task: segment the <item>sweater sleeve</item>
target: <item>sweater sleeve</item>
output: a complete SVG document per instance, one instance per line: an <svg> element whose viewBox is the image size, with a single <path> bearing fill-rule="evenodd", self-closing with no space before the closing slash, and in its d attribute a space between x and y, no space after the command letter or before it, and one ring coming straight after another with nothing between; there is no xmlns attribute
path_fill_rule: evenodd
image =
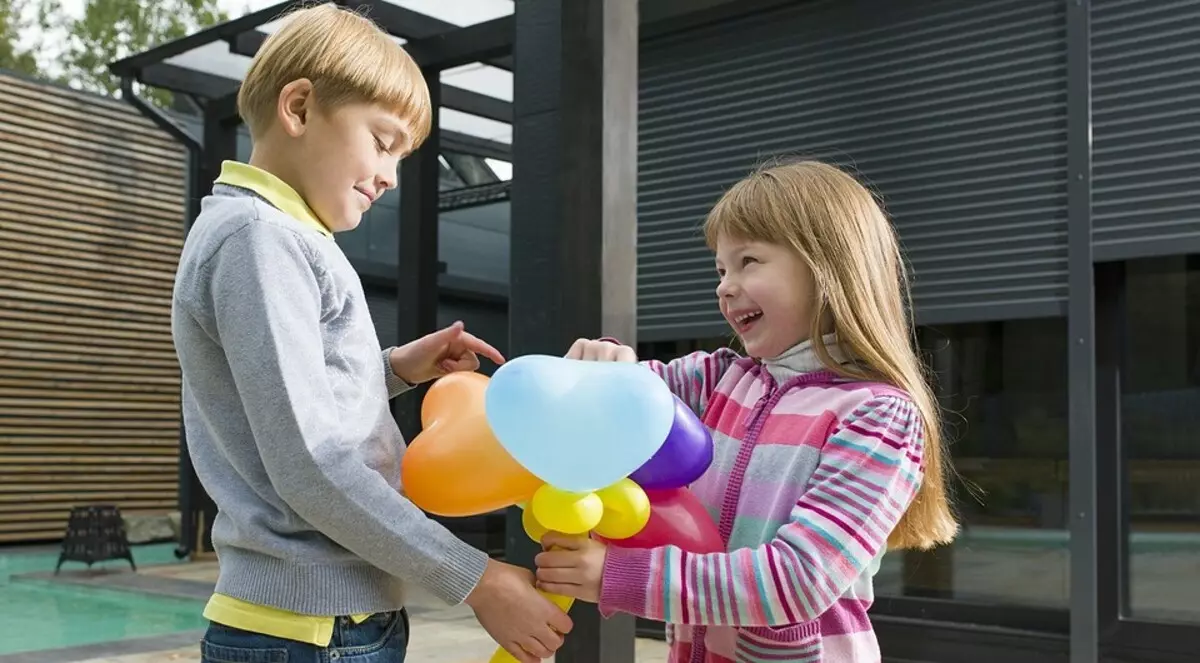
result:
<svg viewBox="0 0 1200 663"><path fill-rule="evenodd" d="M392 399L414 388L415 385L411 385L393 371L390 359L390 354L395 348L394 346L386 348L382 352L382 362L386 387L388 394L388 398Z"/></svg>
<svg viewBox="0 0 1200 663"><path fill-rule="evenodd" d="M722 348L712 353L698 351L678 358L666 363L656 360L647 360L640 362L661 377L667 384L670 390L694 411L698 416L702 416L716 385L727 371L740 357L736 352L728 348Z"/></svg>
<svg viewBox="0 0 1200 663"><path fill-rule="evenodd" d="M888 537L911 502L922 480L923 429L917 408L907 399L889 395L871 398L840 424L823 446L818 465L785 525L764 545L726 553L692 554L673 546L643 550L609 547L603 575L600 609L606 614L620 611L670 623L745 626L780 626L807 623L824 613L846 592L885 545Z"/></svg>
<svg viewBox="0 0 1200 663"><path fill-rule="evenodd" d="M448 603L459 604L475 587L488 560L485 554L466 544L407 500L380 474L371 470L362 456L360 440L348 439L325 368L325 350L321 333L322 287L327 277L310 247L296 233L255 222L225 242L209 262L209 289L216 330L272 488L299 516L334 541L385 572L418 583Z"/></svg>

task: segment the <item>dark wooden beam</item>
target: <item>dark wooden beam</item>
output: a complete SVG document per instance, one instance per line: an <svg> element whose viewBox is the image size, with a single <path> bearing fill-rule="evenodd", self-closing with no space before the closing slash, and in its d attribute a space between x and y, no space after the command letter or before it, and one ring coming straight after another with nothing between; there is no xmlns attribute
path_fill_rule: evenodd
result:
<svg viewBox="0 0 1200 663"><path fill-rule="evenodd" d="M135 107L145 116L187 148L191 173L197 172L198 167L193 164L203 150L200 138L188 130L160 108L147 102L136 94L133 88L133 81L129 78L121 78L121 94L123 99ZM197 213L189 207L185 223L190 223ZM193 183L189 177L189 187Z"/></svg>
<svg viewBox="0 0 1200 663"><path fill-rule="evenodd" d="M140 71L149 65L161 63L168 58L182 54L199 47L257 27L269 22L294 8L307 4L308 0L287 0L271 6L202 30L190 35L160 45L111 63L108 67L110 72L120 77L129 76L137 76Z"/></svg>
<svg viewBox="0 0 1200 663"><path fill-rule="evenodd" d="M240 120L240 116L237 108L237 97L238 93L236 90L218 97L210 99L204 102L204 107L208 109L217 116L230 120Z"/></svg>
<svg viewBox="0 0 1200 663"><path fill-rule="evenodd" d="M453 24L385 0L337 0L339 4L363 14L390 33L407 40L456 29L458 27Z"/></svg>
<svg viewBox="0 0 1200 663"><path fill-rule="evenodd" d="M514 16L508 16L409 41L404 47L419 64L440 69L448 69L505 55L512 51Z"/></svg>
<svg viewBox="0 0 1200 663"><path fill-rule="evenodd" d="M235 80L166 63L158 63L145 66L136 77L138 81L147 86L164 89L201 98L216 98L236 91L241 83Z"/></svg>
<svg viewBox="0 0 1200 663"><path fill-rule="evenodd" d="M443 107L486 118L506 123L512 123L512 104L504 100L443 83L441 86Z"/></svg>
<svg viewBox="0 0 1200 663"><path fill-rule="evenodd" d="M437 324L439 265L438 261L439 191L440 164L438 159L440 147L439 132L433 131L420 148L400 164L400 206L397 285L397 346L407 343L435 330ZM421 431L420 406L425 390L423 386L414 394L405 394L394 401L394 411L403 434L410 440ZM440 88L431 84L430 91L433 110L433 127L438 123ZM438 72L424 69L426 81L436 83Z"/></svg>
<svg viewBox="0 0 1200 663"><path fill-rule="evenodd" d="M507 161L512 161L512 149L509 144L477 137L468 134L442 129L440 129L442 148L446 150Z"/></svg>
<svg viewBox="0 0 1200 663"><path fill-rule="evenodd" d="M621 0L526 0L517 6L514 55L522 64L515 72L515 168L519 175L512 183L510 321L511 355L565 353L575 338L609 335L636 343L636 175L638 14L637 3ZM571 612L575 628L555 657L559 663L627 663L634 660L634 619L626 615L602 620L593 604L578 602ZM511 509L508 524L508 560L529 566L537 548L524 534L518 509Z"/></svg>
<svg viewBox="0 0 1200 663"><path fill-rule="evenodd" d="M463 29L459 26L400 6L386 0L343 0L341 4L354 9L366 9L365 14L390 33L407 41L417 40ZM511 56L497 56L484 60L487 64L511 71L513 66Z"/></svg>
<svg viewBox="0 0 1200 663"><path fill-rule="evenodd" d="M211 194L213 183L219 177L223 161L237 158L237 124L206 110L203 117L202 153L190 163L193 179L189 189L189 216L186 231L199 213L199 198ZM180 552L188 551L193 555L209 555L215 552L212 542L212 527L217 511L215 504L201 484L190 463L183 463L180 470L180 496L181 522L187 524L181 532ZM181 453L186 447L186 434L181 429Z"/></svg>

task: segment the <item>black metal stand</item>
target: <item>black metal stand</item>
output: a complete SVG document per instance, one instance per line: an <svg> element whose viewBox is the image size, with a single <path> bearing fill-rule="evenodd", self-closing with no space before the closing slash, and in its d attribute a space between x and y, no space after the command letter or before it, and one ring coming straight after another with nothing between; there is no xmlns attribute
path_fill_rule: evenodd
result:
<svg viewBox="0 0 1200 663"><path fill-rule="evenodd" d="M128 542L122 516L118 507L111 505L93 505L72 508L65 537L55 571L56 576L65 561L85 562L90 568L95 562L118 559L125 559L130 563L132 570L136 572L136 566Z"/></svg>

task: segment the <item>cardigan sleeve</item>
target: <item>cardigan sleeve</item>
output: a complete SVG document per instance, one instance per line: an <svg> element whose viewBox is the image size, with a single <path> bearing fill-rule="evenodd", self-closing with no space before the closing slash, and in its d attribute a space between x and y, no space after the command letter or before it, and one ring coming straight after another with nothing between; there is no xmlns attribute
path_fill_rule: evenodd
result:
<svg viewBox="0 0 1200 663"><path fill-rule="evenodd" d="M703 416L705 409L716 386L726 372L740 357L736 352L728 348L722 348L712 353L698 351L675 359L665 363L657 360L647 360L640 362L661 377L667 384L672 393L678 397L694 412L699 416Z"/></svg>
<svg viewBox="0 0 1200 663"><path fill-rule="evenodd" d="M639 363L653 371L666 382L671 392L687 405L698 416L702 416L715 387L727 370L741 358L737 352L729 348L722 348L712 353L701 351L691 353L667 362L656 360L644 360ZM621 345L621 341L612 337L603 337L598 340Z"/></svg>
<svg viewBox="0 0 1200 663"><path fill-rule="evenodd" d="M906 398L888 395L872 397L837 426L822 448L817 467L793 509L789 519L766 544L725 553L693 554L672 546L638 550L609 546L604 567L600 607L604 615L619 611L670 623L742 626L781 626L805 623L817 618L845 593L885 546L889 535L913 499L923 479L923 427L916 407Z"/></svg>

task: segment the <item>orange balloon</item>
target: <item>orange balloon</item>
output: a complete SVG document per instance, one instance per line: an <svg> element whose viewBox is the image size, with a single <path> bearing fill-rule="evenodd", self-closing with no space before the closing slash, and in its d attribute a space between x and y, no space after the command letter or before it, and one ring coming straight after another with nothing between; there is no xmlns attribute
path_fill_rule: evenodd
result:
<svg viewBox="0 0 1200 663"><path fill-rule="evenodd" d="M501 509L529 499L544 482L533 475L509 455L496 439L487 421L484 395L490 378L482 374L471 372L456 372L441 378L431 385L423 401L421 413L423 431L412 440L402 460L401 482L406 496L421 509L434 514L453 517L477 515Z"/></svg>

